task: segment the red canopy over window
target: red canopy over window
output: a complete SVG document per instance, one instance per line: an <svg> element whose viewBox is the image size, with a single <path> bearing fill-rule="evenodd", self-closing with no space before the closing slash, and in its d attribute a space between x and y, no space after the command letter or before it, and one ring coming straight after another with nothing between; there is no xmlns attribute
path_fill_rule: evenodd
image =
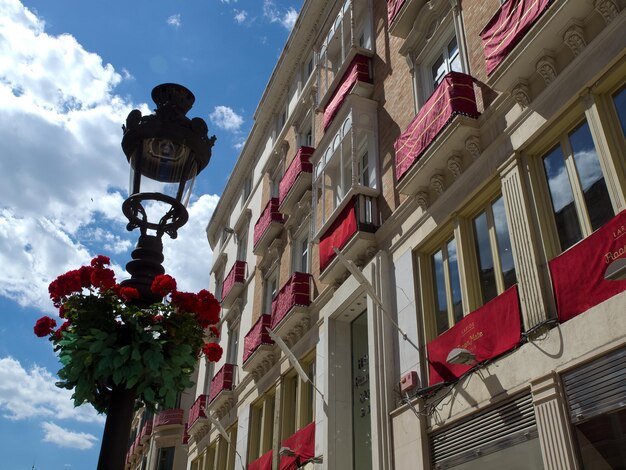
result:
<svg viewBox="0 0 626 470"><path fill-rule="evenodd" d="M557 307L559 321L564 322L582 313L626 289L626 281L605 280L604 275L609 264L617 259L626 257L626 211L622 211L594 233L549 262L549 266Z"/></svg>
<svg viewBox="0 0 626 470"><path fill-rule="evenodd" d="M450 72L443 79L431 96L422 107L407 128L398 138L394 144L396 164L396 177L399 181L408 171L447 124L457 114L463 114L475 118L479 115L477 109L472 77L462 73Z"/></svg>
<svg viewBox="0 0 626 470"><path fill-rule="evenodd" d="M221 298L223 299L227 297L235 283L241 283L245 282L245 276L246 262L238 260L234 264L226 278L223 283L222 288Z"/></svg>
<svg viewBox="0 0 626 470"><path fill-rule="evenodd" d="M188 417L188 423L190 427L200 418L206 418L205 410L207 403L207 395L203 394L198 397L190 409Z"/></svg>
<svg viewBox="0 0 626 470"><path fill-rule="evenodd" d="M357 81L361 81L371 83L369 68L369 60L366 56L360 55L356 55L345 72L338 87L333 94L325 108L323 119L323 127L325 131L328 128L341 106L345 98L349 93L352 88Z"/></svg>
<svg viewBox="0 0 626 470"><path fill-rule="evenodd" d="M294 452L295 456L281 456L280 465L280 470L295 470L314 457L315 447L315 423L313 422L298 431L290 437L286 439L281 443L281 447L286 447Z"/></svg>
<svg viewBox="0 0 626 470"><path fill-rule="evenodd" d="M283 215L279 211L279 199L275 197L270 199L255 225L253 238L254 242L254 246L256 246L261 238L272 222L284 223Z"/></svg>
<svg viewBox="0 0 626 470"><path fill-rule="evenodd" d="M272 302L272 329L276 327L294 306L306 306L310 305L310 275L306 273L295 272L281 289L276 297Z"/></svg>
<svg viewBox="0 0 626 470"><path fill-rule="evenodd" d="M248 470L272 470L272 466L273 450L270 450L254 461L248 465Z"/></svg>
<svg viewBox="0 0 626 470"><path fill-rule="evenodd" d="M232 390L234 370L234 364L225 363L220 370L216 373L211 382L211 385L209 399L210 404L222 391L227 390Z"/></svg>
<svg viewBox="0 0 626 470"><path fill-rule="evenodd" d="M324 271L336 255L333 249L335 247L339 249L343 248L350 239L357 231L357 223L354 199L352 199L335 220L325 233L320 239L319 249L320 263L320 271Z"/></svg>
<svg viewBox="0 0 626 470"><path fill-rule="evenodd" d="M519 301L517 286L513 286L503 293L478 309L466 316L454 326L429 343L427 347L429 367L429 386L445 381L454 381L474 366L473 365L449 364L445 360L452 349L457 348L467 349L475 355L477 363L498 356L518 345L521 338L521 325Z"/></svg>
<svg viewBox="0 0 626 470"><path fill-rule="evenodd" d="M486 60L486 69L489 76L527 32L547 7L551 0L508 0L501 7L493 18L487 24L480 33L483 43Z"/></svg>

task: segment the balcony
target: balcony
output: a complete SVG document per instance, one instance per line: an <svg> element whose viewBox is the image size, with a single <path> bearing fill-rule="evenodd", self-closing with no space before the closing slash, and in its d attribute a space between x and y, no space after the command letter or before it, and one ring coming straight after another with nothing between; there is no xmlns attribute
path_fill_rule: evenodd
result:
<svg viewBox="0 0 626 470"><path fill-rule="evenodd" d="M311 188L313 167L309 159L315 150L310 147L300 147L297 153L280 181L279 190L279 211L284 214L290 214L293 208L305 191Z"/></svg>
<svg viewBox="0 0 626 470"><path fill-rule="evenodd" d="M307 273L295 272L281 289L272 302L272 313L271 326L272 330L282 338L286 338L295 331L298 327L308 328L309 320L309 306L311 302L311 285L310 280L311 276Z"/></svg>
<svg viewBox="0 0 626 470"><path fill-rule="evenodd" d="M240 295L244 288L246 275L246 262L237 260L234 264L223 283L222 290L222 300L221 304L223 308L230 308L236 298Z"/></svg>
<svg viewBox="0 0 626 470"><path fill-rule="evenodd" d="M188 427L188 425L189 424L185 423L182 437L181 442L182 445L187 445L191 436Z"/></svg>
<svg viewBox="0 0 626 470"><path fill-rule="evenodd" d="M470 164L472 157L463 155L467 139L477 138L479 125L477 119L479 115L477 109L472 77L463 73L452 72L445 76L440 84L422 107L407 128L398 138L394 144L396 165L395 169L399 192L414 196L421 188L428 188L434 175L439 173L441 168L448 168L450 156L456 154L461 166Z"/></svg>
<svg viewBox="0 0 626 470"><path fill-rule="evenodd" d="M174 426L183 426L184 410L180 409L167 409L159 412L155 415L153 427L154 431L160 430L167 427L168 428Z"/></svg>
<svg viewBox="0 0 626 470"><path fill-rule="evenodd" d="M216 373L211 382L210 393L208 400L209 407L214 410L219 410L225 407L229 407L233 404L234 396L233 390L235 365L233 364L225 363L220 370Z"/></svg>
<svg viewBox="0 0 626 470"><path fill-rule="evenodd" d="M268 369L273 363L273 358L274 342L271 338L267 330L271 325L271 314L262 314L251 329L246 335L244 339L243 368L246 372L261 374Z"/></svg>
<svg viewBox="0 0 626 470"><path fill-rule="evenodd" d="M203 394L198 397L192 406L189 411L187 427L186 430L189 435L195 435L193 436L204 434L209 428L209 421L205 412L207 405L208 396Z"/></svg>
<svg viewBox="0 0 626 470"><path fill-rule="evenodd" d="M370 61L368 57L361 55L356 55L348 66L341 79L324 108L323 123L324 132L326 131L339 111L345 100L347 95L354 94L368 98L373 90L372 79L370 71Z"/></svg>
<svg viewBox="0 0 626 470"><path fill-rule="evenodd" d="M409 37L411 33L419 22L418 18L426 16L427 15L420 14L423 7L429 2L426 0L388 0L387 4L389 31L391 35L405 39Z"/></svg>
<svg viewBox="0 0 626 470"><path fill-rule="evenodd" d="M375 197L359 194L349 199L340 212L320 237L319 249L320 259L320 280L325 283L330 284L339 282L347 271L345 267L336 257L334 248L340 250L344 256L350 260L355 261L357 265L361 264L371 257L376 247L375 233L379 225L378 216Z"/></svg>
<svg viewBox="0 0 626 470"><path fill-rule="evenodd" d="M533 2L526 0L509 0L502 5L480 33L486 58L486 67L489 77L488 84L498 91L510 91L519 79L534 76L538 71L538 65L546 55L550 56L554 73L558 72L550 52L562 50L565 36L569 37L571 31L583 41L577 43L583 47L589 43L598 28L586 26L594 15L593 2L558 0L540 0Z"/></svg>
<svg viewBox="0 0 626 470"><path fill-rule="evenodd" d="M255 225L254 230L254 237L253 250L254 254L258 255L262 253L283 229L284 221L283 215L279 211L279 198L271 198L267 204Z"/></svg>

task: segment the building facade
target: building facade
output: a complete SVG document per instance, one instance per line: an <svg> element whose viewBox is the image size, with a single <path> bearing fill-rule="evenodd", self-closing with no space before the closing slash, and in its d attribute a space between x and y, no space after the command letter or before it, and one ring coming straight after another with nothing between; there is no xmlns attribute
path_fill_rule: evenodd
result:
<svg viewBox="0 0 626 470"><path fill-rule="evenodd" d="M222 362L198 365L197 388L183 414L187 443L180 448L192 470L307 468L332 469L614 469L626 462L626 281L607 279L607 267L626 253L626 34L626 14L623 0L395 0L306 1L256 111L254 125L206 231L214 253L210 288L222 300ZM304 374L299 373L267 330L279 337L300 361Z"/></svg>

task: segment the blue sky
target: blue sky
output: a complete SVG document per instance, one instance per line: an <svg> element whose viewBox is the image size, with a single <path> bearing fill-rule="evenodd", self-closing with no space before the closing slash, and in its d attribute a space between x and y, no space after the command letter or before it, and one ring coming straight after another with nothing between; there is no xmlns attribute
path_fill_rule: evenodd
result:
<svg viewBox="0 0 626 470"><path fill-rule="evenodd" d="M197 100L189 115L203 117L218 138L209 167L199 176L189 208L190 219L175 241L165 240L165 270L175 276L182 290L197 290L207 287L212 254L203 232L252 123L252 117L273 68L297 16L303 0L135 0L131 1L37 0L0 0L0 138L2 142L0 182L0 439L2 470L35 469L95 469L104 419L87 406L75 409L68 393L53 386L58 364L49 342L33 336L32 326L42 314L56 315L47 296L47 286L57 275L85 264L98 253L111 256L119 279L126 277L123 269L138 234L127 232L120 206L127 193L128 167L120 147L121 126L131 108L152 109L150 90L159 83L178 82L193 91Z"/></svg>

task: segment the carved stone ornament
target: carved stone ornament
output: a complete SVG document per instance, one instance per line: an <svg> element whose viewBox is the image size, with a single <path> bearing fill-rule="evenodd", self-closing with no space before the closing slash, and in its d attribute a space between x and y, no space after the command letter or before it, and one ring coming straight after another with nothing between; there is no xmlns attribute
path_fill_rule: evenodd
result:
<svg viewBox="0 0 626 470"><path fill-rule="evenodd" d="M416 201L419 206L424 210L426 210L430 204L429 197L429 195L427 191L418 191L415 196Z"/></svg>
<svg viewBox="0 0 626 470"><path fill-rule="evenodd" d="M537 71L542 77L547 85L549 85L555 80L557 76L557 72L556 65L554 58L550 55L544 55L536 64Z"/></svg>
<svg viewBox="0 0 626 470"><path fill-rule="evenodd" d="M511 91L511 95L520 106L523 109L527 108L530 104L531 100L530 95L530 90L527 81L521 79L513 88Z"/></svg>
<svg viewBox="0 0 626 470"><path fill-rule="evenodd" d="M445 189L445 180L443 175L438 173L433 175L430 179L430 184L431 188L435 191L436 194L442 194Z"/></svg>
<svg viewBox="0 0 626 470"><path fill-rule="evenodd" d="M472 135L466 139L465 143L465 147L468 152L471 156L474 161L479 157L481 153L480 140L478 136Z"/></svg>
<svg viewBox="0 0 626 470"><path fill-rule="evenodd" d="M600 13L607 24L609 23L617 17L619 13L619 7L617 3L613 0L595 0L594 4L594 8Z"/></svg>
<svg viewBox="0 0 626 470"><path fill-rule="evenodd" d="M450 172L455 180L460 176L463 170L462 165L462 161L461 157L457 155L453 155L448 159L447 163L447 167Z"/></svg>
<svg viewBox="0 0 626 470"><path fill-rule="evenodd" d="M583 50L587 44L584 38L584 32L581 26L574 24L565 31L563 38L565 43L569 47L572 52L574 56L578 56Z"/></svg>
<svg viewBox="0 0 626 470"><path fill-rule="evenodd" d="M295 324L292 328L286 335L284 339L285 343L290 347L294 346L299 341L309 328L310 322L308 315L303 317L299 322Z"/></svg>

